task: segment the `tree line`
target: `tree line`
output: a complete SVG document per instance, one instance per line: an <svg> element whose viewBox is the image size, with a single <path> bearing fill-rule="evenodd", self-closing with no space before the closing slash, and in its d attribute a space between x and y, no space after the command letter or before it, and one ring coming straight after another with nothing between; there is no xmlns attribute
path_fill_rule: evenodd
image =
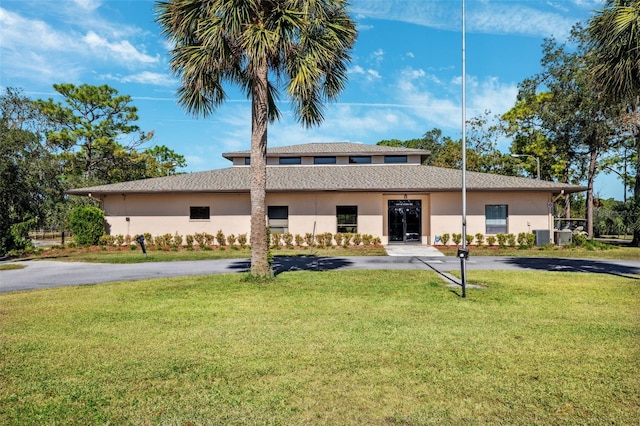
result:
<svg viewBox="0 0 640 426"><path fill-rule="evenodd" d="M185 157L162 145L152 145L153 131L144 132L136 123L138 115L129 95L120 95L117 90L107 86L56 84L53 88L63 97L63 102L56 102L52 99L29 99L20 89L6 88L0 99L0 213L0 254L29 248L28 232L33 228L67 229L71 210L76 206L94 203L89 199L65 196L65 191L72 188L120 182L175 174L186 165Z"/></svg>

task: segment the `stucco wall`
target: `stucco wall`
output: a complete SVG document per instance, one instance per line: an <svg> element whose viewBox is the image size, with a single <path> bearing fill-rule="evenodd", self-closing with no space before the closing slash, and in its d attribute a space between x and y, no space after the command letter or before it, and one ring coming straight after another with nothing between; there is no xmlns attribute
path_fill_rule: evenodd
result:
<svg viewBox="0 0 640 426"><path fill-rule="evenodd" d="M248 194L166 194L164 195L110 195L103 199L103 206L110 234L134 235L148 232L155 236L167 233L185 235L204 231L214 235L220 229L227 235L232 233L236 235L250 232L250 199ZM358 205L358 232L382 238L383 226L381 219L382 213L382 195L371 193L311 193L307 194L268 194L266 200L267 206L289 206L289 232L296 234L337 232L336 205ZM189 206L210 206L211 220L189 220Z"/></svg>
<svg viewBox="0 0 640 426"><path fill-rule="evenodd" d="M467 234L472 235L480 233L486 236L485 215L485 205L508 205L507 233L533 232L535 230L548 230L552 225L552 219L550 215L548 205L551 195L547 193L523 192L515 192L481 193L473 192L467 194ZM445 234L462 233L461 213L462 209L462 193L432 193L431 198L431 244L437 236Z"/></svg>
<svg viewBox="0 0 640 426"><path fill-rule="evenodd" d="M250 234L250 194L162 194L158 195L109 195L102 200L110 235L134 235L148 232L155 236L168 233L184 235L205 232L215 235L219 229L227 235ZM267 194L267 206L289 206L289 232L295 234L337 232L336 206L358 205L358 233L380 237L385 245L388 241L388 201L405 199L403 194L318 192L299 194ZM508 204L508 232L516 234L541 229L549 229L551 222L547 206L550 199L550 193L467 193L467 232L471 235L478 233L486 234L485 221L485 204ZM422 200L422 244L433 244L436 236L461 232L461 193L433 193L429 194L407 194L408 200ZM211 220L189 220L189 206L210 206Z"/></svg>

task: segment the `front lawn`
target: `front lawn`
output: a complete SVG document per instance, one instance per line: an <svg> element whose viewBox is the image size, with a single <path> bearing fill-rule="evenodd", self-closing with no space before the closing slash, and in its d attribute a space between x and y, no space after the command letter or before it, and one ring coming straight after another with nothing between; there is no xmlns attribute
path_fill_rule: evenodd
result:
<svg viewBox="0 0 640 426"><path fill-rule="evenodd" d="M474 245L468 246L470 252L470 256L493 256L526 257L563 258L606 259L640 260L640 248L627 246L613 245L599 243L596 245L588 245L583 247L569 246L546 246L525 248L521 249L517 247L507 247L501 248L497 246L483 246L479 247ZM457 252L457 246L435 246L439 251L448 256L455 256Z"/></svg>
<svg viewBox="0 0 640 426"><path fill-rule="evenodd" d="M244 283L240 274L160 279L0 294L0 424L165 424L169 425L250 424L636 424L640 414L640 385L637 365L640 336L640 278L573 273L490 271L468 271L468 281L487 286L483 289L469 289L466 301L432 272L414 271L350 271L282 273L273 283L263 285Z"/></svg>

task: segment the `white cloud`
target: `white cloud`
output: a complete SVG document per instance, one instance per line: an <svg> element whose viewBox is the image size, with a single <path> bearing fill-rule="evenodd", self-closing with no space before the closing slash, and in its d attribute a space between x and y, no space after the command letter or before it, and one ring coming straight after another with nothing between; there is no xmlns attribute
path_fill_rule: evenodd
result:
<svg viewBox="0 0 640 426"><path fill-rule="evenodd" d="M160 86L175 86L178 82L173 78L169 75L161 73L157 73L146 71L140 73L123 77L120 81L155 85Z"/></svg>
<svg viewBox="0 0 640 426"><path fill-rule="evenodd" d="M384 61L384 52L382 49L378 49L371 54L371 59L374 64L379 65Z"/></svg>
<svg viewBox="0 0 640 426"><path fill-rule="evenodd" d="M100 76L104 79L117 81L125 83L135 83L169 87L175 87L180 83L168 74L162 73L158 73L147 71L142 72L123 76L110 74L104 74Z"/></svg>
<svg viewBox="0 0 640 426"><path fill-rule="evenodd" d="M82 10L91 12L95 10L101 6L102 2L97 0L73 0L72 2L75 6L76 7L81 9Z"/></svg>
<svg viewBox="0 0 640 426"><path fill-rule="evenodd" d="M579 10L572 9L566 12L561 11L543 1L536 2L524 1L514 3L481 1L467 2L466 13L467 31L472 32L500 34L514 34L547 37L553 35L561 39L568 36L571 26L579 20L577 12L582 12L586 8L596 8L600 0L574 0ZM352 0L352 8L358 16L411 23L437 29L459 31L461 27L461 9L459 1L425 0ZM569 5L568 1L559 4Z"/></svg>
<svg viewBox="0 0 640 426"><path fill-rule="evenodd" d="M83 37L83 41L96 53L110 53L106 56L111 56L120 61L130 65L135 65L136 63L147 64L159 62L159 58L157 55L154 57L138 51L129 41L123 40L115 42L111 42L92 31L90 31Z"/></svg>
<svg viewBox="0 0 640 426"><path fill-rule="evenodd" d="M355 75L363 76L365 81L369 83L379 80L382 78L379 72L373 69L365 69L358 65L356 65L348 70L348 74Z"/></svg>
<svg viewBox="0 0 640 426"><path fill-rule="evenodd" d="M2 48L17 51L23 51L26 49L32 49L45 52L50 50L61 51L67 51L74 50L80 47L72 33L64 33L54 29L46 23L40 20L34 20L26 18L16 13L0 8L0 38L2 41Z"/></svg>

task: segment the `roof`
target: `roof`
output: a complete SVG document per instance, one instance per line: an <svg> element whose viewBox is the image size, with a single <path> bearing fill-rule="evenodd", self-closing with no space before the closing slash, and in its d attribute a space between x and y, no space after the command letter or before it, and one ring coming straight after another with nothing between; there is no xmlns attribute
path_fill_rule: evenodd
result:
<svg viewBox="0 0 640 426"><path fill-rule="evenodd" d="M378 145L371 145L359 143L341 142L337 143L311 143L280 147L267 148L267 157L308 156L325 156L329 155L334 156L363 155L420 155L423 159L430 155L430 151L426 150L400 147L393 147ZM231 159L238 157L247 157L251 154L249 150L230 152L221 154L224 158Z"/></svg>
<svg viewBox="0 0 640 426"><path fill-rule="evenodd" d="M267 166L267 192L304 192L331 191L374 192L378 191L395 192L417 191L424 192L444 192L461 191L462 182L462 170L419 165L356 165L292 166ZM250 166L237 166L229 168L112 184L69 190L67 194L80 195L166 193L212 193L216 192L237 193L250 192ZM585 191L586 187L519 177L515 177L467 171L466 191L548 191L556 193L563 190L567 193Z"/></svg>

